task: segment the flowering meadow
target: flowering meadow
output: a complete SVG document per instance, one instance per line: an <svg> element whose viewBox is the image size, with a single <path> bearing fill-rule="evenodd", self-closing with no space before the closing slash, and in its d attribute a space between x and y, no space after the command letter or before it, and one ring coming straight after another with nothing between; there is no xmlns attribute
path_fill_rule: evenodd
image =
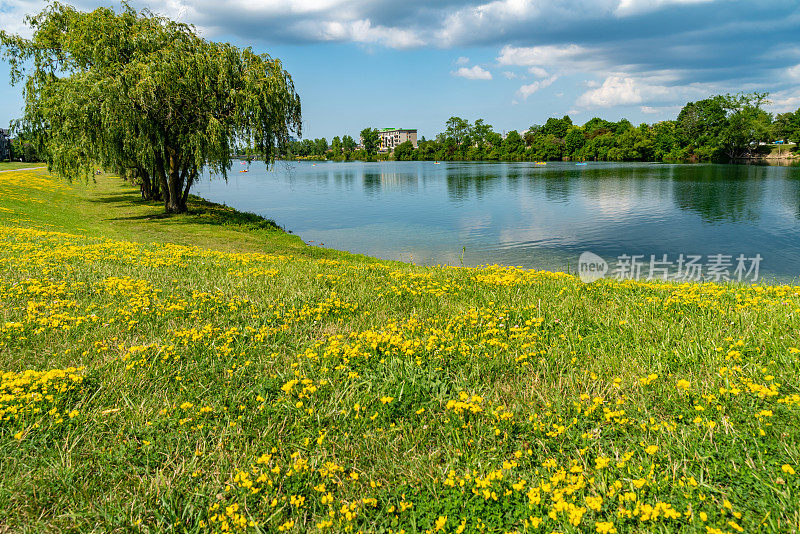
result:
<svg viewBox="0 0 800 534"><path fill-rule="evenodd" d="M586 285L571 275L493 266L481 268L421 267L299 246L283 247L284 232L220 224L216 243L200 216L181 225L145 217L148 205L134 205L134 191L107 177L95 186L71 185L40 173L25 171L0 175L0 531L255 532L562 532L698 532L702 533L791 532L800 529L800 287L601 281ZM235 232L258 237L251 253L230 245ZM204 247L181 245L193 231L203 235ZM123 202L135 215L114 217Z"/></svg>

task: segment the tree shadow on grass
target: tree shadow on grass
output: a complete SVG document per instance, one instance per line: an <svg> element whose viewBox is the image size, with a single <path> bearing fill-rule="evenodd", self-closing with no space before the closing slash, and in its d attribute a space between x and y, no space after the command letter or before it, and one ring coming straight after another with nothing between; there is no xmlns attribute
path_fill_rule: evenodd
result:
<svg viewBox="0 0 800 534"><path fill-rule="evenodd" d="M157 213L155 214L148 214L135 216L123 217L115 217L107 220L119 221L152 220L162 220L169 219L172 215L165 213Z"/></svg>
<svg viewBox="0 0 800 534"><path fill-rule="evenodd" d="M280 251L312 258L340 258L343 252L316 246L309 246L296 236L288 237L293 233L281 227L275 221L251 212L242 212L228 206L214 203L193 195L189 197L187 213L171 214L163 212L163 203L159 201L147 201L134 194L122 193L93 199L94 202L133 206L135 205L151 207L160 211L141 214L107 218L113 221L140 221L145 224L150 221L168 225L179 225L189 227L216 226L255 237L257 242L270 242ZM343 253L350 257L364 261L381 261L366 256ZM267 238L264 232L274 235L277 239Z"/></svg>
<svg viewBox="0 0 800 534"><path fill-rule="evenodd" d="M136 205L143 205L150 204L150 202L143 200L139 197L128 193L121 193L117 194L113 194L99 197L95 197L88 199L94 203L101 203L111 204L128 203Z"/></svg>
<svg viewBox="0 0 800 534"><path fill-rule="evenodd" d="M291 233L280 226L272 219L268 219L255 213L238 211L228 206L212 203L198 197L190 196L188 207L188 213L182 215L186 223L214 225L239 228L243 230L260 230L279 231Z"/></svg>
<svg viewBox="0 0 800 534"><path fill-rule="evenodd" d="M173 214L163 212L109 218L109 220L126 221L168 220L171 222L190 225L195 224L223 226L244 231L257 230L280 231L290 233L278 225L274 220L266 218L254 213L238 211L228 206L212 203L201 198L190 195L187 213ZM118 194L92 199L93 202L115 204L127 203L131 205L150 206L163 209L163 204L159 201L152 201L142 200L130 194Z"/></svg>

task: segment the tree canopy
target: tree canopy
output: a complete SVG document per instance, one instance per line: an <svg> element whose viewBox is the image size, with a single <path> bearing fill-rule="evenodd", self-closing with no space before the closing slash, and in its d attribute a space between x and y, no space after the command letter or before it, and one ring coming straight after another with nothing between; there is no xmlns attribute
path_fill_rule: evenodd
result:
<svg viewBox="0 0 800 534"><path fill-rule="evenodd" d="M301 106L291 78L277 59L226 43L209 42L196 34L194 27L124 5L119 13L104 7L87 13L53 1L37 14L25 18L34 35L29 39L0 32L0 44L11 68L12 83L24 82L25 123L38 133L37 138L52 170L69 177L89 173L97 163L131 175L141 184L143 197L164 200L166 212L185 212L189 189L204 167L227 177L234 145L242 142L268 163L285 148L292 134L300 134Z"/></svg>
<svg viewBox="0 0 800 534"><path fill-rule="evenodd" d="M380 141L378 130L370 127L361 131L360 136L365 153L370 157L375 155L379 149Z"/></svg>
<svg viewBox="0 0 800 534"><path fill-rule="evenodd" d="M544 125L533 125L523 132L511 131L502 135L480 118L471 123L462 117L450 117L444 125L444 130L432 140L421 138L416 148L410 143L395 147L393 154L381 153L377 157L400 160L519 161L561 160L582 161L732 161L762 156L770 152L770 142L777 140L800 142L800 111L779 114L775 119L763 107L767 102L765 93L741 93L714 96L685 105L676 119L635 126L627 118L614 122L595 117L582 125L575 125L569 116L548 119ZM341 149L327 152L313 151L316 144L313 140L298 141L289 146L293 155L340 160L373 159L376 155L345 144L346 135L342 140ZM366 133L374 130L368 128L362 132L362 141ZM791 151L797 153L796 145Z"/></svg>

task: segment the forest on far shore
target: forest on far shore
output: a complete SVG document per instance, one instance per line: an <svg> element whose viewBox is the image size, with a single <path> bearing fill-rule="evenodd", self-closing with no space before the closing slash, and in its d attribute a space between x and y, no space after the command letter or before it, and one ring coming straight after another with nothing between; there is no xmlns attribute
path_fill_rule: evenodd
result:
<svg viewBox="0 0 800 534"><path fill-rule="evenodd" d="M446 122L444 131L431 140L420 137L417 148L409 141L398 145L393 152L381 153L377 129L370 127L362 130L359 143L349 135L334 137L329 144L325 138L292 141L284 151L284 157L327 159L338 161L388 159L404 161L420 160L465 161L631 161L696 162L726 162L756 157L765 153L765 144L780 143L788 144L800 142L800 110L774 115L763 109L768 102L766 93L742 93L734 95L719 95L686 104L676 119L635 126L626 119L614 122L595 117L582 125L575 125L569 116L548 119L544 125L534 125L522 132L513 130L503 136L481 118L472 123L460 117L452 117ZM796 150L796 146L786 150L787 155Z"/></svg>

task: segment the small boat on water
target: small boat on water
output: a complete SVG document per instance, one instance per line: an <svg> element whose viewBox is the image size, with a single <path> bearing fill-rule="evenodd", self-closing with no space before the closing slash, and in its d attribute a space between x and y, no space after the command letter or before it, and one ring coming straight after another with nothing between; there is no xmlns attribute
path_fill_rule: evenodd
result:
<svg viewBox="0 0 800 534"><path fill-rule="evenodd" d="M238 171L241 173L246 173L250 171L247 169L242 170Z"/></svg>
<svg viewBox="0 0 800 534"><path fill-rule="evenodd" d="M585 162L580 162L575 164L577 165L575 166L585 166L588 164Z"/></svg>
<svg viewBox="0 0 800 534"><path fill-rule="evenodd" d="M547 162L542 162L538 161L534 163L537 165L547 165Z"/></svg>

